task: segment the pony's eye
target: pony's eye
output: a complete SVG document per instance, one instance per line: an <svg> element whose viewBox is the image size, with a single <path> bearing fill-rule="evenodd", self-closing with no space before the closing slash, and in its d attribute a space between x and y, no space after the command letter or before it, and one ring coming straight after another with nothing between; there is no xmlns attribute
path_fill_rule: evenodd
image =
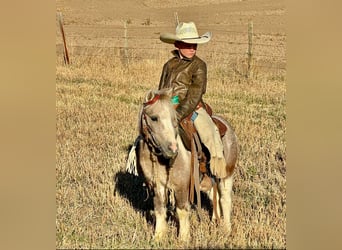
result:
<svg viewBox="0 0 342 250"><path fill-rule="evenodd" d="M152 121L158 121L158 117L156 116L152 116L150 117Z"/></svg>

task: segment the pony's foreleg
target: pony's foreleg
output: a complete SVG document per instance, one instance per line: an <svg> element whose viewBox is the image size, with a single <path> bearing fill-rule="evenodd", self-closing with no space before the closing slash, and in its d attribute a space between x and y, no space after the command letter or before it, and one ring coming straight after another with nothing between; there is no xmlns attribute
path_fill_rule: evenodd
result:
<svg viewBox="0 0 342 250"><path fill-rule="evenodd" d="M154 204L154 206L156 221L154 236L154 240L158 241L162 239L164 236L167 230L166 213L166 202L165 191L165 187L159 184L155 189Z"/></svg>
<svg viewBox="0 0 342 250"><path fill-rule="evenodd" d="M224 224L225 229L230 233L231 229L231 217L232 201L231 197L233 181L233 178L234 177L230 176L228 177L220 180L218 184L218 190L220 198L219 201L221 209L223 214Z"/></svg>
<svg viewBox="0 0 342 250"><path fill-rule="evenodd" d="M176 214L178 218L179 225L178 226L178 237L183 241L188 241L190 237L190 230L189 217L190 205L188 199L188 189L183 189L185 190L175 190L176 208ZM184 186L188 186L188 182L187 184L184 184Z"/></svg>
<svg viewBox="0 0 342 250"><path fill-rule="evenodd" d="M185 241L185 242L189 240L190 236L190 232L189 215L189 211L188 207L180 208L177 207L176 210L179 221L179 236L180 240Z"/></svg>

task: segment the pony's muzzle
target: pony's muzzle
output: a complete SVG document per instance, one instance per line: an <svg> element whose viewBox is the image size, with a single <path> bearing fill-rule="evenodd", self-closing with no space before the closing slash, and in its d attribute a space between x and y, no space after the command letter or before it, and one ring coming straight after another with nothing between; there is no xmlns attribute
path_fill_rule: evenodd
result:
<svg viewBox="0 0 342 250"><path fill-rule="evenodd" d="M170 143L169 148L173 153L177 153L178 151L178 147L177 143Z"/></svg>
<svg viewBox="0 0 342 250"><path fill-rule="evenodd" d="M177 156L178 152L178 144L175 142L173 142L169 144L168 149L165 156L168 158L175 158Z"/></svg>

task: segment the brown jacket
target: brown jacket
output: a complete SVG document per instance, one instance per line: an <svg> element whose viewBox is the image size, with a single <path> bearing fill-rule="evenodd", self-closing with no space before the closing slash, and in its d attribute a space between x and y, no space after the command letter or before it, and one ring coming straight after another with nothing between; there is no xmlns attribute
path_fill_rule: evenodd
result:
<svg viewBox="0 0 342 250"><path fill-rule="evenodd" d="M174 95L178 95L179 99L179 104L177 108L176 107L178 121L180 121L186 117L195 110L196 106L201 102L203 103L202 96L206 91L207 77L207 70L206 63L196 56L190 59L186 58L181 59L178 50L171 51L174 55L174 57L164 64L164 65L159 85L159 89L166 88L174 88Z"/></svg>

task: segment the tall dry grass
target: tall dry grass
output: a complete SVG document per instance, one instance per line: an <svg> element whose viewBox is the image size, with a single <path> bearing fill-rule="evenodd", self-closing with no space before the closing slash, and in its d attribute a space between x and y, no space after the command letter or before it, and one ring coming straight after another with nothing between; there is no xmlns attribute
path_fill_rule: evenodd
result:
<svg viewBox="0 0 342 250"><path fill-rule="evenodd" d="M123 66L119 58L104 57L74 57L71 65L65 67L61 60L57 58L56 75L56 107L57 113L56 136L56 204L57 208L56 223L56 247L61 248L128 249L149 248L286 248L286 154L285 133L286 129L285 96L285 77L282 71L272 72L254 67L250 80L239 74L244 70L243 61L237 61L229 67L220 65L218 61L208 62L208 87L204 98L212 107L214 112L221 115L231 122L239 139L239 157L233 189L232 232L230 236L225 235L220 229L211 223L206 206L200 211L203 221L197 221L195 211L191 212L191 241L186 244L179 243L176 236L176 228L173 220L169 220L170 225L168 237L158 245L151 240L153 233L153 220L149 211L152 205L143 189L141 179L126 174L124 170L129 147L137 136L137 114L143 97L148 89L157 87L162 65L167 58L161 55L158 59L132 61L128 68Z"/></svg>

